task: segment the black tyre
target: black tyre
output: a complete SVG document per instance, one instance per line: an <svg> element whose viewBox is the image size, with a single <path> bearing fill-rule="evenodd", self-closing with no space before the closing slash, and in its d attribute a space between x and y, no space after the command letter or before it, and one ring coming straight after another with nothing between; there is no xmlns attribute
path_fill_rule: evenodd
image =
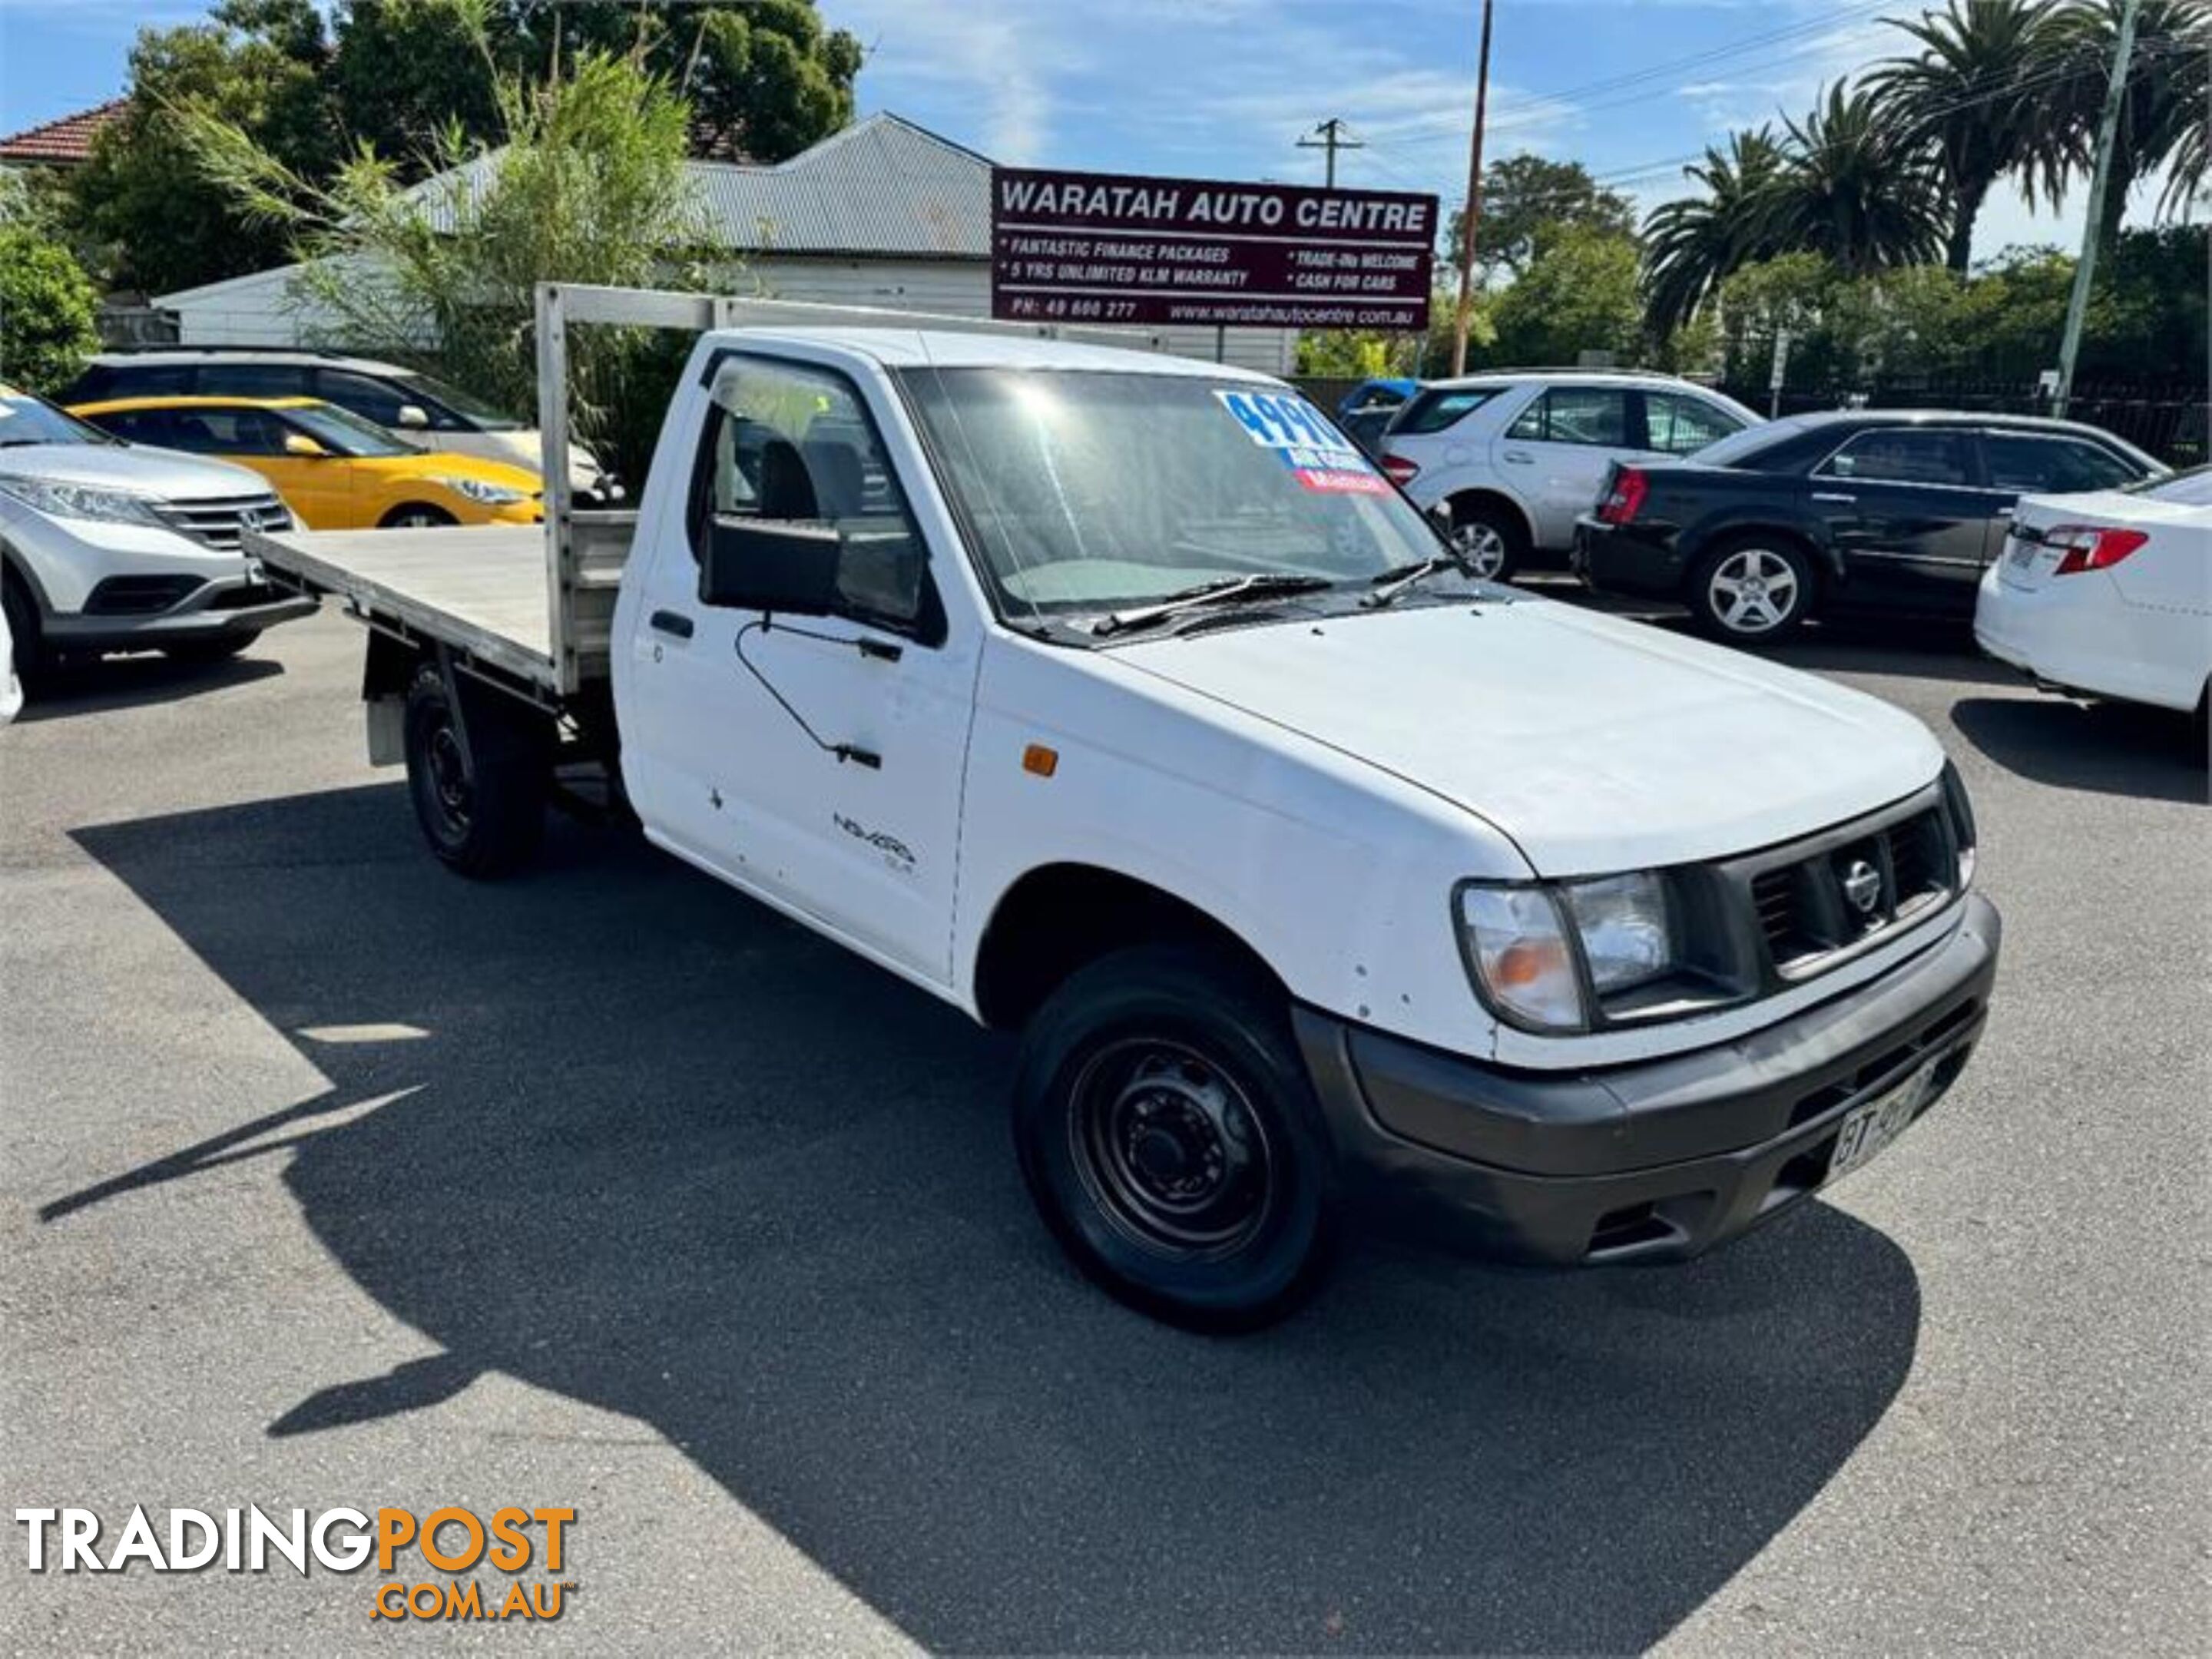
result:
<svg viewBox="0 0 2212 1659"><path fill-rule="evenodd" d="M1516 512L1495 502L1475 501L1454 504L1449 539L1454 552L1476 576L1497 581L1509 581L1525 562L1529 550L1528 535Z"/></svg>
<svg viewBox="0 0 2212 1659"><path fill-rule="evenodd" d="M410 794L421 829L435 855L450 868L473 878L491 879L511 873L530 864L542 842L550 771L545 742L523 714L510 714L492 702L494 692L471 704L465 744L448 692L435 665L423 664L408 690L404 718L405 754Z"/></svg>
<svg viewBox="0 0 2212 1659"><path fill-rule="evenodd" d="M451 526L458 522L453 515L439 507L425 503L407 503L389 511L381 521L380 528L422 528Z"/></svg>
<svg viewBox="0 0 2212 1659"><path fill-rule="evenodd" d="M1736 645L1766 645L1788 638L1814 611L1818 599L1817 580L1812 561L1800 546L1780 537L1751 536L1735 538L1705 555L1692 570L1686 599L1698 628L1710 636Z"/></svg>
<svg viewBox="0 0 2212 1659"><path fill-rule="evenodd" d="M182 641L161 647L163 654L177 663L191 665L212 665L240 656L258 636L257 633L231 635L208 639Z"/></svg>
<svg viewBox="0 0 2212 1659"><path fill-rule="evenodd" d="M1334 1252L1340 1206L1327 1136L1279 994L1225 957L1188 946L1148 946L1116 952L1073 975L1036 1014L1025 1035L1012 1111L1017 1147L1025 1182L1048 1226L1083 1272L1115 1297L1152 1316L1189 1329L1251 1330L1286 1316L1317 1287Z"/></svg>
<svg viewBox="0 0 2212 1659"><path fill-rule="evenodd" d="M3 611L10 643L12 665L18 679L27 689L32 686L53 663L44 640L38 608L26 584L11 568L0 568L0 611Z"/></svg>

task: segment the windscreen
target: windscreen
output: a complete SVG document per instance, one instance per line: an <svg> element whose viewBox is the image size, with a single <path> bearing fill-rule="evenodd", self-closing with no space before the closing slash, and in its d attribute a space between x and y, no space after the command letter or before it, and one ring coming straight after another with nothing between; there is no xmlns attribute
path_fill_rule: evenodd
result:
<svg viewBox="0 0 2212 1659"><path fill-rule="evenodd" d="M336 453L355 458L400 456L421 453L374 422L332 404L316 404L287 408L283 415Z"/></svg>
<svg viewBox="0 0 2212 1659"><path fill-rule="evenodd" d="M976 545L983 575L1004 615L1041 616L1142 605L1211 580L1274 572L1353 583L1437 554L1439 544L1419 514L1334 426L1297 394L1270 386L1166 374L958 368L906 371L902 381Z"/></svg>
<svg viewBox="0 0 2212 1659"><path fill-rule="evenodd" d="M113 444L117 440L34 396L0 386L0 447L50 444Z"/></svg>
<svg viewBox="0 0 2212 1659"><path fill-rule="evenodd" d="M511 431L522 429L522 422L475 396L424 374L410 372L392 377L402 386L416 388L428 398L465 417L472 425L484 431Z"/></svg>

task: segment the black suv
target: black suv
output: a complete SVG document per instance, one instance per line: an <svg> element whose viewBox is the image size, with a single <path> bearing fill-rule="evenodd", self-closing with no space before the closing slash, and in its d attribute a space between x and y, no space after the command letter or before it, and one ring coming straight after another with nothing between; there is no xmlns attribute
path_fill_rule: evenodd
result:
<svg viewBox="0 0 2212 1659"><path fill-rule="evenodd" d="M1595 507L1578 521L1573 568L1591 589L1678 600L1706 632L1738 644L1781 639L1814 614L1892 613L1971 617L1982 572L2001 551L2014 503L2021 495L2106 489L2165 473L2161 464L2107 433L2078 423L2032 417L1910 410L1847 410L1791 417L1734 434L1677 464L1617 463Z"/></svg>

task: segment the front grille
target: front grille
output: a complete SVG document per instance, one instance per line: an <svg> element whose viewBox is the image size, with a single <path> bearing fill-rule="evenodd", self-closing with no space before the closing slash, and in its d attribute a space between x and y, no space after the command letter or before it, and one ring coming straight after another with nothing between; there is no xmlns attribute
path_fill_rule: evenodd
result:
<svg viewBox="0 0 2212 1659"><path fill-rule="evenodd" d="M1828 960L1940 902L1956 890L1956 854L1940 807L1930 806L1799 858L1766 864L1748 882L1752 903L1771 966L1790 978L1819 970Z"/></svg>
<svg viewBox="0 0 2212 1659"><path fill-rule="evenodd" d="M272 532L289 527L289 515L276 495L264 493L251 495L155 502L155 513L169 526L189 538L221 550L238 550L244 529Z"/></svg>

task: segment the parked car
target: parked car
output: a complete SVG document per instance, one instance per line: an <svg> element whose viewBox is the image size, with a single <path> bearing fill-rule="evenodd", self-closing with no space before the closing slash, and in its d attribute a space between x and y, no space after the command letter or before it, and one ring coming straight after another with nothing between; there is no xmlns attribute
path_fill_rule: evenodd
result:
<svg viewBox="0 0 2212 1659"><path fill-rule="evenodd" d="M321 399L385 428L418 448L461 453L540 471L542 454L538 432L463 391L417 371L374 359L314 350L208 346L175 346L100 354L57 399L64 404L195 395L234 398ZM571 490L601 504L622 499L623 489L583 446L568 444Z"/></svg>
<svg viewBox="0 0 2212 1659"><path fill-rule="evenodd" d="M1361 382L1339 401L1334 416L1340 428L1370 455L1378 454L1381 438L1389 422L1421 386L1419 380L1403 377L1372 379Z"/></svg>
<svg viewBox="0 0 2212 1659"><path fill-rule="evenodd" d="M331 404L308 398L141 398L77 405L70 412L132 444L213 456L250 468L269 481L306 526L317 530L536 522L542 514L541 480L536 472L465 454L419 451L377 425Z"/></svg>
<svg viewBox="0 0 2212 1659"><path fill-rule="evenodd" d="M2015 508L2002 552L1982 578L1975 614L1975 637L1984 651L2057 690L2194 711L2203 723L2212 690L2212 466L2150 483L2083 495L2023 497Z"/></svg>
<svg viewBox="0 0 2212 1659"><path fill-rule="evenodd" d="M1572 549L1577 516L1589 510L1611 465L1617 460L1683 456L1759 421L1756 413L1709 389L1670 376L1601 370L1495 372L1427 385L1403 407L1384 433L1382 460L1387 472L1423 509L1449 511L1454 549L1480 574L1505 580L1540 554L1561 562Z"/></svg>
<svg viewBox="0 0 2212 1659"><path fill-rule="evenodd" d="M1593 590L1680 601L1705 633L1736 644L1778 641L1814 615L1904 613L1969 617L1984 569L2001 549L2014 504L2023 493L2111 489L2166 474L2149 455L2094 427L2047 419L1957 412L1858 410L1799 416L1739 433L1680 463L1623 462L1612 469L1595 507L1579 520L1575 567Z"/></svg>
<svg viewBox="0 0 2212 1659"><path fill-rule="evenodd" d="M64 653L158 649L179 659L205 659L234 654L270 625L312 611L314 602L270 587L240 548L244 531L288 528L293 518L260 476L226 463L128 447L35 397L0 385L0 586L16 671L27 682Z"/></svg>
<svg viewBox="0 0 2212 1659"><path fill-rule="evenodd" d="M1226 366L939 325L823 329L702 295L635 530L554 513L545 526L466 532L504 551L467 566L404 557L405 538L258 536L262 556L369 623L363 680L372 761L404 763L421 833L453 870L488 878L528 862L557 781L614 762L648 840L994 1027L1023 1030L1012 1119L1024 1176L1048 1227L1085 1273L1141 1309L1188 1325L1244 1327L1282 1316L1311 1291L1355 1212L1558 1266L1686 1258L1778 1217L1895 1140L1956 1079L1984 1029L2000 941L1996 910L1971 890L1975 834L1964 789L1931 733L1906 713L1841 685L1462 575L1425 519L1288 386ZM600 322L670 321L671 300L599 292ZM550 580L586 565L620 585Z"/></svg>

